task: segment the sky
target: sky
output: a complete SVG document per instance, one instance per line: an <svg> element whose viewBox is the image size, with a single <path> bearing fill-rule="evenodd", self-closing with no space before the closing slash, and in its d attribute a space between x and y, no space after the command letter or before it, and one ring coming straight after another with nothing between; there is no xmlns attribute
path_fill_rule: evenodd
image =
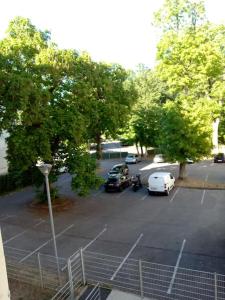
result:
<svg viewBox="0 0 225 300"><path fill-rule="evenodd" d="M63 0L7 0L1 2L0 19L0 38L3 38L9 22L16 16L28 17L36 27L42 30L50 30L53 41L57 43L60 48L71 48L81 51L87 51L91 56L93 60L117 63L121 64L126 68L134 69L140 63L150 67L154 66L157 42L159 41L160 35L158 30L152 26L153 14L162 4L164 0ZM225 0L206 0L206 9L209 20L218 23L225 23Z"/></svg>

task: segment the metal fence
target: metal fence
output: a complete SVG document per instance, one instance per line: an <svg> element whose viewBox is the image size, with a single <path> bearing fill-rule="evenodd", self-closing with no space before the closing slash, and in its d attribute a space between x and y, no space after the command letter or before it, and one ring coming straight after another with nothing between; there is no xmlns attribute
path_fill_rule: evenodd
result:
<svg viewBox="0 0 225 300"><path fill-rule="evenodd" d="M42 288L46 288L56 290L60 286L64 285L68 280L68 276L67 269L62 270L66 263L67 265L67 260L63 258L58 258L58 260L53 256L43 254L39 253L35 253L30 256L31 252L15 248L5 246L4 249L5 254L8 277L12 279L31 284L41 286ZM59 263L60 273L58 273L57 262ZM25 256L27 258L24 260Z"/></svg>
<svg viewBox="0 0 225 300"><path fill-rule="evenodd" d="M53 300L65 300L69 298L72 300L72 299L76 299L80 293L83 285L85 285L84 272L83 254L82 249L80 250L75 253L68 259L66 268L68 271L68 281L64 284L62 288L59 289L52 299ZM66 269L63 265L62 270Z"/></svg>
<svg viewBox="0 0 225 300"><path fill-rule="evenodd" d="M111 256L103 254L86 251L84 253L84 261L85 277L87 282L93 284L101 283L100 285L118 289L145 297L158 300L170 300L174 299L183 300L195 299L202 300L220 300L225 299L225 276L220 274L205 272L182 268L176 268L172 266L162 265L139 260L129 259L121 266L123 258Z"/></svg>
<svg viewBox="0 0 225 300"><path fill-rule="evenodd" d="M59 257L60 271L60 278L58 277L57 264L55 257L38 253L28 256L29 252L22 250L9 247L5 247L5 252L8 275L11 278L24 282L35 284L45 288L57 290L56 294L52 299L56 300L73 299L77 299L84 285L88 284L101 286L113 289L113 288L138 295L142 298L144 297L156 300L170 300L174 299L179 300L221 300L225 299L225 276L220 274L200 271L153 263L141 260L137 260L129 258L125 260L121 257L117 257L94 252L80 250L72 255L68 260ZM96 287L87 299L90 300L100 299L100 290ZM27 254L27 260L23 259Z"/></svg>
<svg viewBox="0 0 225 300"><path fill-rule="evenodd" d="M99 283L97 284L96 284L94 288L90 291L89 295L84 299L86 300L101 300L101 294L100 287Z"/></svg>

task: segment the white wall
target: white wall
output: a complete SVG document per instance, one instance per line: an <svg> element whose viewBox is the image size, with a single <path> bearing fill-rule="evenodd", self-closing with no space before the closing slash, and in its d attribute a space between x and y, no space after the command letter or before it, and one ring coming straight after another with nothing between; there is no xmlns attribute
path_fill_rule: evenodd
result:
<svg viewBox="0 0 225 300"><path fill-rule="evenodd" d="M3 247L1 232L1 229L0 231L0 300L6 300L10 299L10 294L8 284L7 274L6 267L4 252Z"/></svg>
<svg viewBox="0 0 225 300"><path fill-rule="evenodd" d="M5 160L7 147L5 140L5 139L8 135L8 134L4 132L0 137L0 175L3 174L7 173L8 172L8 168L6 158Z"/></svg>

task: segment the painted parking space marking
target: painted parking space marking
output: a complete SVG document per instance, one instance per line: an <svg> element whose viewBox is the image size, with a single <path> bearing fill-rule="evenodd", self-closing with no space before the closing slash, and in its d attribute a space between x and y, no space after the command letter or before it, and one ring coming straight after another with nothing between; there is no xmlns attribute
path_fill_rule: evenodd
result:
<svg viewBox="0 0 225 300"><path fill-rule="evenodd" d="M184 238L182 245L180 249L179 255L175 266L174 269L173 275L168 289L167 292L169 294L171 294L172 288L174 283L178 268L179 268L180 261L182 257L183 250L186 242L186 241Z"/></svg>
<svg viewBox="0 0 225 300"><path fill-rule="evenodd" d="M123 191L119 193L120 194L115 197L118 198L119 198L131 189L128 188Z"/></svg>
<svg viewBox="0 0 225 300"><path fill-rule="evenodd" d="M180 188L177 188L177 189L173 195L169 202L172 203L178 192L179 192Z"/></svg>
<svg viewBox="0 0 225 300"><path fill-rule="evenodd" d="M201 205L203 205L204 201L204 197L205 197L206 190L203 190L201 201Z"/></svg>
<svg viewBox="0 0 225 300"><path fill-rule="evenodd" d="M52 238L50 239L31 252L20 260L19 263L23 262L24 261L28 258L34 254L49 243L53 240ZM60 232L61 233L56 234L55 238L58 238L59 237L67 231L73 227L74 227L74 224L73 224L69 226Z"/></svg>
<svg viewBox="0 0 225 300"><path fill-rule="evenodd" d="M203 205L206 192L206 190L204 189L202 194L201 201L201 205ZM205 182L207 182L208 178L208 173L205 177Z"/></svg>
<svg viewBox="0 0 225 300"><path fill-rule="evenodd" d="M46 221L43 220L41 220L31 228L23 231L14 236L3 242L3 246L4 245L13 240L19 237L20 236L21 236L30 230L37 227Z"/></svg>
<svg viewBox="0 0 225 300"><path fill-rule="evenodd" d="M101 189L92 196L95 197L96 197L104 191Z"/></svg>
<svg viewBox="0 0 225 300"><path fill-rule="evenodd" d="M8 220L6 219L10 218L15 216L13 215L8 215L6 217L5 215L2 219L1 217L0 221Z"/></svg>
<svg viewBox="0 0 225 300"><path fill-rule="evenodd" d="M144 176L141 176L141 179L145 179L146 177L150 176L151 173L147 172Z"/></svg>
<svg viewBox="0 0 225 300"><path fill-rule="evenodd" d="M145 195L141 198L141 200L145 200L149 195L147 194Z"/></svg>
<svg viewBox="0 0 225 300"><path fill-rule="evenodd" d="M110 280L114 280L114 279L120 270L131 254L138 244L142 238L143 237L143 233L141 233L136 241L129 251L120 264L110 279Z"/></svg>
<svg viewBox="0 0 225 300"><path fill-rule="evenodd" d="M94 238L83 247L82 248L83 252L84 251L89 247L97 240L103 235L103 233L107 231L107 225L106 223L102 231ZM70 257L72 259L76 259L74 258L79 257L80 253L80 252L78 249L77 251L73 253ZM68 266L67 264L60 270L64 271L67 267Z"/></svg>

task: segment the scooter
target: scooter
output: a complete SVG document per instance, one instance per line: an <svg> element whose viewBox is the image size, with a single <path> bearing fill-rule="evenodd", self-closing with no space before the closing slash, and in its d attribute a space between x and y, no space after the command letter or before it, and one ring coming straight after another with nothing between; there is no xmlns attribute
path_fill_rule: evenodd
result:
<svg viewBox="0 0 225 300"><path fill-rule="evenodd" d="M139 174L135 174L137 175L132 177L132 183L131 181L132 185L132 189L135 193L139 188L142 188L142 185L140 177L141 175Z"/></svg>

